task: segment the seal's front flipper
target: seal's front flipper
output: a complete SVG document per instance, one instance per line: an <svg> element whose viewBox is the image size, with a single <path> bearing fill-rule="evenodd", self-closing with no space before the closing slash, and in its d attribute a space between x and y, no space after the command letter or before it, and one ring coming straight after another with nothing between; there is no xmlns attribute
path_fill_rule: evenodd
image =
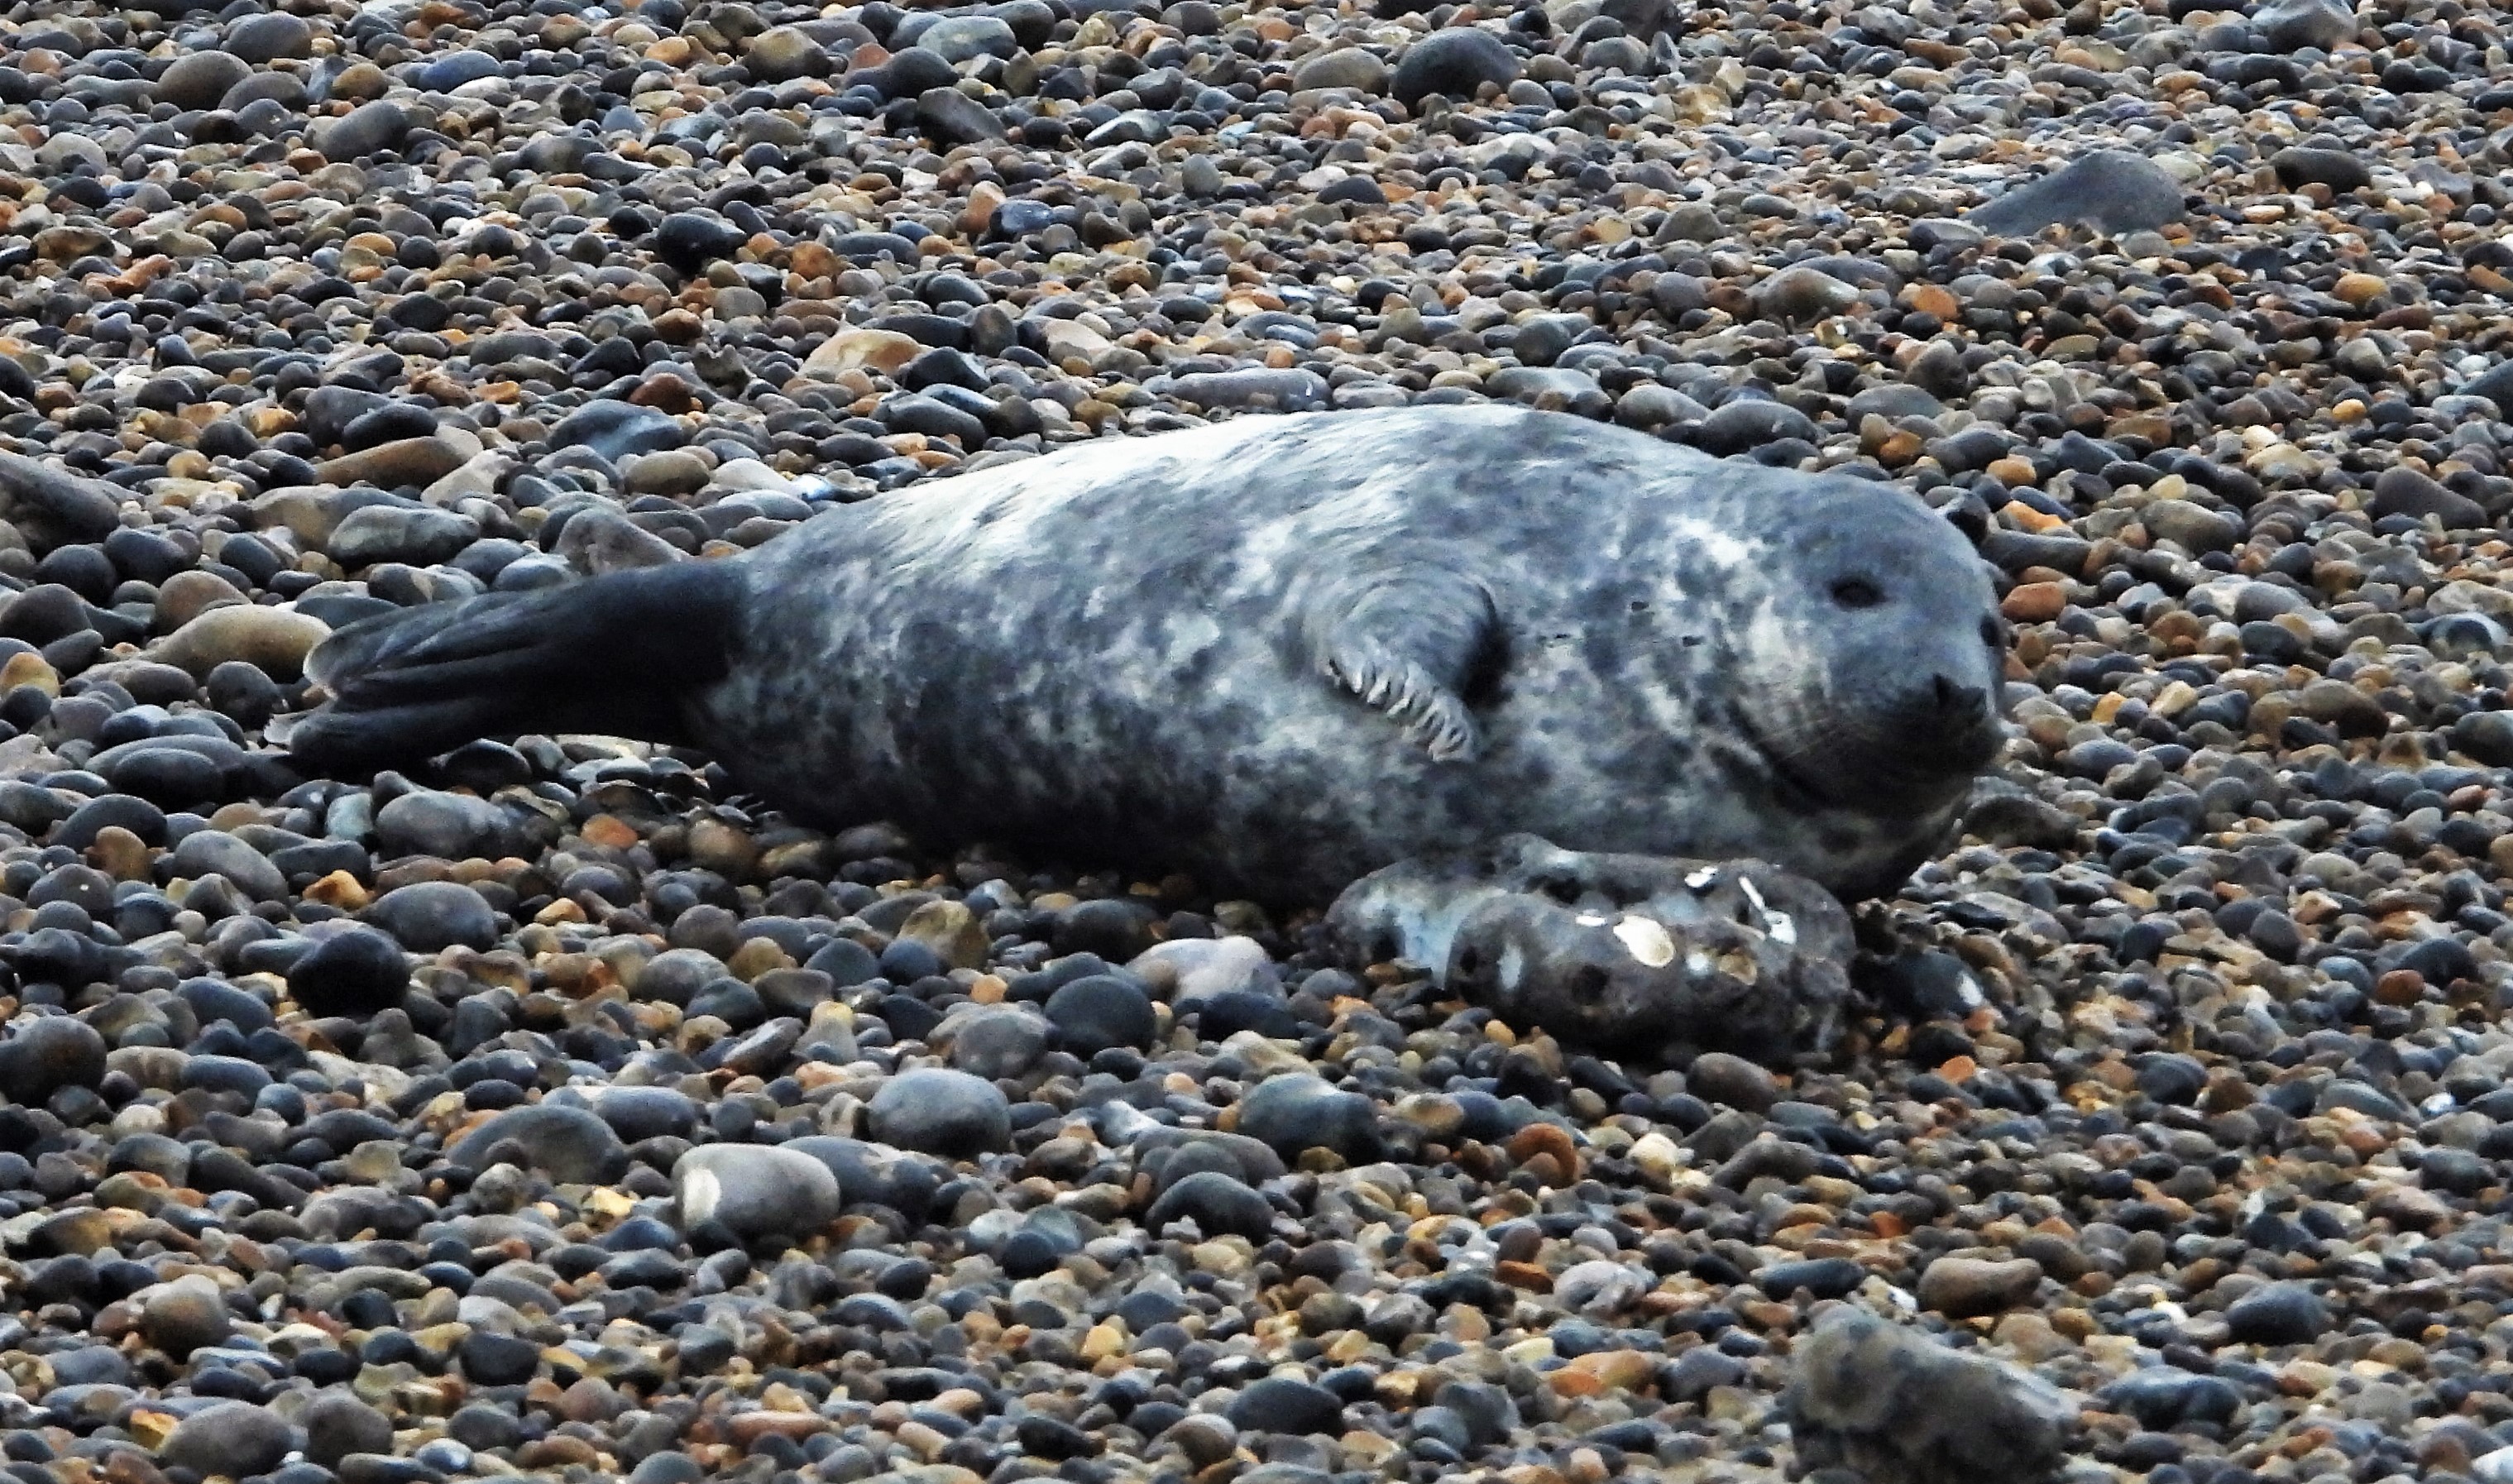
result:
<svg viewBox="0 0 2513 1484"><path fill-rule="evenodd" d="M1479 750L1482 736L1465 698L1496 660L1502 630L1493 598L1481 582L1456 573L1419 569L1376 579L1338 593L1312 608L1306 627L1312 658L1325 674L1404 725L1409 737L1425 746L1436 761L1470 760Z"/></svg>
<svg viewBox="0 0 2513 1484"><path fill-rule="evenodd" d="M491 594L455 603L421 606L353 623L325 640L308 660L308 673L331 693L332 702L300 722L288 737L293 754L320 768L376 766L432 755L467 741L532 731L590 733L667 742L683 741L680 702L686 692L724 676L742 580L727 563L689 562L617 573L539 592Z"/></svg>

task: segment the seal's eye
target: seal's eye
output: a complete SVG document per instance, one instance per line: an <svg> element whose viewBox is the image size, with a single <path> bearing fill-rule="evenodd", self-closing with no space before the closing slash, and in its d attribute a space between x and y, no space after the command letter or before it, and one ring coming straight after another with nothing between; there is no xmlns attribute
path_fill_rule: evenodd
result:
<svg viewBox="0 0 2513 1484"><path fill-rule="evenodd" d="M1830 596L1838 606L1849 609L1865 609L1882 605L1887 599L1882 587L1870 579L1853 576L1835 580L1829 589Z"/></svg>
<svg viewBox="0 0 2513 1484"><path fill-rule="evenodd" d="M1994 617L1984 617L1980 625L1980 635L1986 646L1996 649L2004 649L2008 643L2008 635L2005 626L1999 619Z"/></svg>

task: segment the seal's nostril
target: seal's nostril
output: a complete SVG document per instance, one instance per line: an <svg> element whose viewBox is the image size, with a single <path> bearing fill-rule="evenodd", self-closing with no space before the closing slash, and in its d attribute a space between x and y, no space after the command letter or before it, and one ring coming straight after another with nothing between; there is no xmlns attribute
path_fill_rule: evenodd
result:
<svg viewBox="0 0 2513 1484"><path fill-rule="evenodd" d="M1953 715L1977 708L1984 697L1984 692L1978 687L1964 684L1943 673L1933 676L1933 691L1936 709L1942 714Z"/></svg>

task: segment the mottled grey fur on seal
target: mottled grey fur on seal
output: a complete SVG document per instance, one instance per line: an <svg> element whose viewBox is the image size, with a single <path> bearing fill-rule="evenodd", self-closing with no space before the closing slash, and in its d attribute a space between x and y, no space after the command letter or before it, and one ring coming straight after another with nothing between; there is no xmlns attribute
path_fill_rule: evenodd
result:
<svg viewBox="0 0 2513 1484"><path fill-rule="evenodd" d="M1189 872L1211 890L1314 903L1389 862L1531 831L1572 850L1766 859L1855 898L1890 892L1944 840L1974 776L1996 751L2003 636L1986 569L1953 527L1894 488L1712 460L1634 432L1560 415L1485 405L1247 419L1150 438L1099 440L829 512L739 558L611 574L568 587L412 610L349 626L317 650L310 670L336 698L295 731L292 748L317 767L371 765L522 730L597 732L703 745L746 787L797 816L834 825L887 817L937 846L986 839L1083 864Z"/></svg>

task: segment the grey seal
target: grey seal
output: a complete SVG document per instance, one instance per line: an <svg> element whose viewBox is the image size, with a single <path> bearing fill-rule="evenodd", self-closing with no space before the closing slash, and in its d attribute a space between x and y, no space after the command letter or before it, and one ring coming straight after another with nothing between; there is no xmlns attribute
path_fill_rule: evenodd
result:
<svg viewBox="0 0 2513 1484"><path fill-rule="evenodd" d="M531 731L598 733L703 746L740 784L796 817L833 826L888 818L936 846L983 840L1090 865L1189 873L1207 890L1313 904L1387 863L1533 832L1571 850L1773 861L1852 899L1890 892L1937 848L2000 741L2004 634L1986 566L1953 526L1895 487L1715 460L1627 429L1510 406L1440 406L1243 419L1156 436L1101 439L825 512L740 557L614 573L543 591L492 595L375 617L333 634L308 666L332 699L294 727L290 747L308 766L338 770L426 756L474 738Z"/></svg>

